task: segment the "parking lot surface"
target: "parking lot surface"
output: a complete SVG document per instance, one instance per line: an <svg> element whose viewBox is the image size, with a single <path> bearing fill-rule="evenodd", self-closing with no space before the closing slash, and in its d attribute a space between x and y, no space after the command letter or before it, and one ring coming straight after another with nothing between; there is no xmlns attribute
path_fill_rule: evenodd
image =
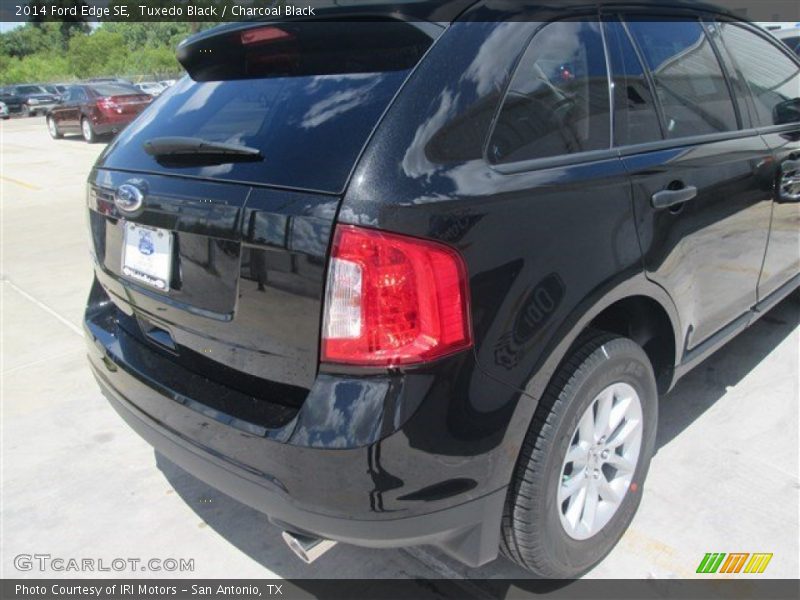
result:
<svg viewBox="0 0 800 600"><path fill-rule="evenodd" d="M115 558L193 558L194 571L167 573L136 570L85 572L85 576L156 577L160 576L286 578L524 578L530 576L503 557L479 569L468 569L433 549L375 550L338 545L311 566L304 565L284 546L279 532L263 515L221 494L160 458L160 470L153 450L124 424L102 397L87 367L81 325L83 308L92 277L84 203L86 176L104 144L88 145L78 137L50 140L42 117L0 122L0 179L2 219L2 552L0 567L2 577L82 576L78 573L18 571L13 558L21 553L111 561ZM641 506L632 526L616 548L589 576L599 578L691 577L706 552L768 552L774 555L763 577L800 577L800 468L798 463L800 308L796 293L681 381L672 392L661 398L658 442ZM463 582L480 596L483 583Z"/></svg>

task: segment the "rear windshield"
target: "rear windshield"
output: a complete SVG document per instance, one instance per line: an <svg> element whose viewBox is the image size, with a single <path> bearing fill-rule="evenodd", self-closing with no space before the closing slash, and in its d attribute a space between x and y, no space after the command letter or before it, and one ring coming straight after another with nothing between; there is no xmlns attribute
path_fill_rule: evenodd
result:
<svg viewBox="0 0 800 600"><path fill-rule="evenodd" d="M247 46L232 46L230 34L222 41L213 38L209 44L227 44L224 59L219 47L217 53L199 52L184 59L190 74L168 89L125 130L109 150L102 167L172 174L336 193L341 192L363 145L375 125L413 66L413 59L400 64L395 53L384 64L373 58L381 52L349 49L346 33L329 42L314 32L313 45L309 42L310 27L292 35L295 46L289 50L259 43L249 44L253 34L234 32L234 43L241 38ZM143 144L154 137L183 136L256 148L261 152L262 160L208 165L160 161L143 150ZM331 43L336 47L327 61L320 60L323 46ZM325 29L326 37L337 31Z"/></svg>
<svg viewBox="0 0 800 600"><path fill-rule="evenodd" d="M16 88L16 92L22 94L42 94L47 92L44 89L38 86L32 86L19 86Z"/></svg>
<svg viewBox="0 0 800 600"><path fill-rule="evenodd" d="M119 84L110 84L105 83L101 84L94 84L89 87L99 96L112 96L136 94L141 94L140 90L131 85Z"/></svg>

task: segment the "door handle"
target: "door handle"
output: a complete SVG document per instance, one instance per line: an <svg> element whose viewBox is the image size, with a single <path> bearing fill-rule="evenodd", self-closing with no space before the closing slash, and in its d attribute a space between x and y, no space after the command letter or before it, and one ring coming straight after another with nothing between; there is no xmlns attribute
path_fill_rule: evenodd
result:
<svg viewBox="0 0 800 600"><path fill-rule="evenodd" d="M652 207L657 210L671 207L689 201L697 196L697 188L694 186L686 186L679 189L673 190L668 189L657 192L652 196L651 201Z"/></svg>

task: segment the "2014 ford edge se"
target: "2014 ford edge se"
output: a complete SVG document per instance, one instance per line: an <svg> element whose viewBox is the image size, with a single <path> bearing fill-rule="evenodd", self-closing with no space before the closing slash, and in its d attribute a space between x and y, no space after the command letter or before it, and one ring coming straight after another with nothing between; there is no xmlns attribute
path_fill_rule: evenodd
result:
<svg viewBox="0 0 800 600"><path fill-rule="evenodd" d="M376 548L431 544L470 565L482 565L502 553L526 568L548 577L576 577L604 558L630 524L642 495L656 435L658 400L679 378L797 287L800 280L800 64L766 32L710 6L676 1L556 9L505 3L459 1L402 4L403 15L371 6L332 9L313 20L235 23L197 34L178 46L178 56L188 74L142 113L102 154L89 178L88 203L95 276L85 317L92 369L112 405L158 452L204 481L269 515L298 554L311 561L336 541Z"/></svg>

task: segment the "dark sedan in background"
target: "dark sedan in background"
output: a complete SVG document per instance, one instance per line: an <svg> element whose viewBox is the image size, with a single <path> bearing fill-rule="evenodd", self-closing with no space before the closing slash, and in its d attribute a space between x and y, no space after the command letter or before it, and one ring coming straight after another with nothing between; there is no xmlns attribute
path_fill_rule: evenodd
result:
<svg viewBox="0 0 800 600"><path fill-rule="evenodd" d="M15 94L9 89L2 88L4 89L0 89L0 103L6 107L6 111L2 111L4 120L12 115L22 113L23 99Z"/></svg>
<svg viewBox="0 0 800 600"><path fill-rule="evenodd" d="M13 86L9 89L10 93L21 98L22 102L21 112L26 116L35 116L38 114L45 114L58 103L59 99L57 95L48 92L42 86L36 85L19 85Z"/></svg>
<svg viewBox="0 0 800 600"><path fill-rule="evenodd" d="M88 143L94 143L100 136L117 133L140 113L152 100L152 96L141 91L131 85L120 83L92 83L69 86L62 99L47 115L47 127L52 138L57 139L68 133L80 133Z"/></svg>

